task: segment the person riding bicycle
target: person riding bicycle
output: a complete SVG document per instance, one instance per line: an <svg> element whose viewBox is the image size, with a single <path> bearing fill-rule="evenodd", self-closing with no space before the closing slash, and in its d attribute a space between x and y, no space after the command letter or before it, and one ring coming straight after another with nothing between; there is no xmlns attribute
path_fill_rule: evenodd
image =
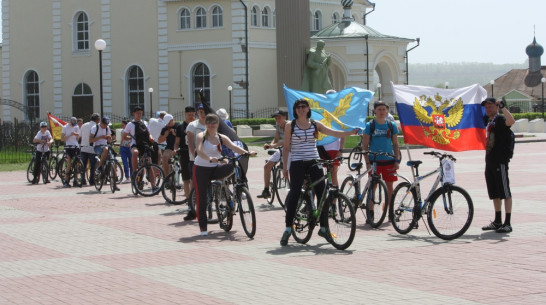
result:
<svg viewBox="0 0 546 305"><path fill-rule="evenodd" d="M131 139L132 165L135 173L138 168L138 157L142 155L147 147L152 149L151 157L154 164L157 164L158 160L158 149L154 139L151 135L147 125L142 120L143 110L139 105L133 109L134 120L128 123L122 135L122 140L127 140Z"/></svg>
<svg viewBox="0 0 546 305"><path fill-rule="evenodd" d="M33 140L33 143L36 144L36 153L35 166L33 172L33 177L32 184L38 184L39 180L39 175L42 167L41 163L42 153L49 157L50 146L51 146L53 142L53 138L50 132L47 128L48 126L46 122L40 122L40 129L37 133ZM49 179L46 179L45 183L49 183ZM42 173L42 175L48 175L48 173Z"/></svg>
<svg viewBox="0 0 546 305"><path fill-rule="evenodd" d="M270 143L265 143L263 147L266 149L277 148L275 147L281 146L284 139L284 128L286 124L287 112L279 110L271 115L271 117L275 118L276 124L275 128L276 130L274 138ZM281 151L277 150L269 159L264 168L264 188L261 195L256 196L259 198L270 198L271 196L270 187L269 182L270 184L271 171L275 164L281 160Z"/></svg>
<svg viewBox="0 0 546 305"><path fill-rule="evenodd" d="M359 129L355 129L351 131L337 131L327 127L321 123L310 119L311 113L308 101L304 99L299 99L294 103L293 108L294 120L286 123L284 132L283 155L283 176L290 181L290 190L287 196L285 205L286 209L285 223L286 227L280 242L281 246L286 246L291 233L297 205L306 173L309 173L313 181L320 179L324 176L323 170L315 165L319 157L316 145L316 138L319 132L336 137L343 137L357 133ZM324 208L321 215L319 235L326 238L330 234L326 231L328 212L328 208ZM319 203L325 186L324 180L315 186L314 190L317 197ZM288 169L288 154L291 153L290 169Z"/></svg>
<svg viewBox="0 0 546 305"><path fill-rule="evenodd" d="M206 130L196 135L196 154L193 171L193 180L196 197L196 206L201 236L205 236L208 234L207 229L207 218L206 214L207 204L207 186L210 185L210 181L224 178L234 171L234 163L226 163L218 160L222 157L221 150L221 146L224 145L236 152L240 154L248 153L255 156L255 151L248 152L236 145L226 136L218 133L219 117L212 113L207 115L205 120Z"/></svg>
<svg viewBox="0 0 546 305"><path fill-rule="evenodd" d="M376 101L374 105L375 118L371 121L367 123L362 142L362 150L380 153L389 153L395 156L395 158L384 156L378 156L376 160L377 166L376 172L381 175L387 186L388 198L391 198L393 191L393 182L398 180L395 174L399 168L400 158L400 154L397 135L398 133L397 125L393 122L387 121L388 107L383 101ZM364 155L367 169L371 169L371 164L369 155ZM387 209L390 202L387 202ZM390 220L393 215L389 215Z"/></svg>
<svg viewBox="0 0 546 305"><path fill-rule="evenodd" d="M80 136L80 129L77 123L77 117L71 117L69 123L65 125L62 129L62 134L61 141L65 141L65 148L67 163L65 174L67 178L64 182L63 187L66 188L70 187L68 178L70 172L72 159L79 153L79 145L78 140ZM76 186L76 181L74 181L74 186Z"/></svg>
<svg viewBox="0 0 546 305"><path fill-rule="evenodd" d="M93 144L95 153L100 156L99 164L96 169L98 172L99 170L102 176L103 166L107 158L109 149L108 145L112 140L111 130L109 127L110 119L107 117L103 117L98 125L92 126L91 133L89 142ZM116 185L115 190L120 190Z"/></svg>
<svg viewBox="0 0 546 305"><path fill-rule="evenodd" d="M165 176L166 176L170 173L170 169L168 160L175 154L175 150L174 146L176 139L176 131L179 124L175 122L173 116L170 114L166 114L163 119L166 124L166 126L162 128L158 141L160 143L165 142L166 145L162 155L162 166Z"/></svg>

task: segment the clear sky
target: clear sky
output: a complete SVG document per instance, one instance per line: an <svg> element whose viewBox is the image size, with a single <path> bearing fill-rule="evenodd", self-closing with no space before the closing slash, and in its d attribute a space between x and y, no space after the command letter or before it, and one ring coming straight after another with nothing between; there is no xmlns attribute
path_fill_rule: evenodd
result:
<svg viewBox="0 0 546 305"><path fill-rule="evenodd" d="M527 58L525 48L533 41L533 26L536 25L536 38L538 43L546 48L546 0L370 0L376 4L376 10L367 16L367 25L384 34L408 38L421 38L421 45L409 53L410 63L479 62L500 64L509 63L523 63Z"/></svg>
<svg viewBox="0 0 546 305"><path fill-rule="evenodd" d="M525 47L533 41L533 26L536 26L536 38L538 43L546 48L546 0L372 0L376 5L376 10L368 16L367 25L384 34L408 38L421 38L421 45L409 53L410 63L479 62L500 64L507 63L522 63L526 60Z"/></svg>

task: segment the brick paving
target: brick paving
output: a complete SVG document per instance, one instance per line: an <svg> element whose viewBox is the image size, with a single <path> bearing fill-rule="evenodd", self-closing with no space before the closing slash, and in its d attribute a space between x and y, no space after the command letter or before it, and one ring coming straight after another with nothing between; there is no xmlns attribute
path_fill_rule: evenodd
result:
<svg viewBox="0 0 546 305"><path fill-rule="evenodd" d="M480 231L493 217L492 203L487 197L483 175L483 151L456 152L456 182L470 193L475 207L474 219L469 230L458 240L445 241L429 234L423 224L407 235L400 235L386 223L378 229L366 227L362 213L357 214L357 234L352 246L344 251L337 250L315 234L307 245L299 245L291 239L288 247L279 247L279 241L284 225L284 211L276 204L272 207L256 197L263 187L262 168L265 158L263 154L251 160L249 174L250 186L257 212L257 233L254 239L246 238L237 215L232 232L224 232L216 225L209 225L209 236L200 238L197 222L183 222L186 206L168 206L161 197L133 197L127 184L121 184L121 193L98 192L92 187L62 189L59 180L47 185L28 185L24 172L0 172L0 304L274 304L285 303L380 304L534 304L546 301L546 212L544 208L546 142L527 143L518 138L515 157L509 165L514 202L512 222L515 231L507 235ZM435 159L421 154L428 149L415 149L410 151L413 159L423 159L422 173L437 166ZM340 172L340 181L347 172L345 165ZM399 172L409 176L408 167Z"/></svg>

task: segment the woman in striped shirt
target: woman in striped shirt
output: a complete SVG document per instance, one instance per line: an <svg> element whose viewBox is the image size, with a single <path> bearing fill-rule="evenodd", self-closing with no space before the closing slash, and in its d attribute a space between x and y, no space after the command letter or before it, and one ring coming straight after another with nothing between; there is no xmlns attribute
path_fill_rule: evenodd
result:
<svg viewBox="0 0 546 305"><path fill-rule="evenodd" d="M287 245L291 232L298 199L300 195L305 173L309 172L310 176L313 181L320 179L325 173L318 167L314 166L319 157L316 145L316 139L319 132L328 135L340 138L357 133L358 129L350 131L337 131L327 127L321 123L310 119L311 115L309 104L306 99L298 99L293 106L293 112L295 119L285 125L283 151L283 174L286 179L290 178L290 190L286 199L286 212L285 221L286 227L281 239L280 244L283 246ZM327 209L323 209L321 216L321 227L319 231L319 236L327 236L326 228L322 225L327 223ZM314 191L317 196L318 203L324 189L324 181L315 186ZM288 170L287 156L291 153L290 173ZM295 124L294 128L291 124Z"/></svg>

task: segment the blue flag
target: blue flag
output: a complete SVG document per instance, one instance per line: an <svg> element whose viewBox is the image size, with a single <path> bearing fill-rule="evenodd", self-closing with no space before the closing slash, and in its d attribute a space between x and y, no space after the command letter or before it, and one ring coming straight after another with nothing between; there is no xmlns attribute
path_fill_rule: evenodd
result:
<svg viewBox="0 0 546 305"><path fill-rule="evenodd" d="M322 123L326 126L335 130L347 131L357 128L365 129L369 101L373 98L374 93L368 90L355 87L347 88L335 93L323 94L294 90L283 85L290 120L294 118L293 113L293 106L296 100L301 99L306 99L309 103L311 110L311 118ZM325 145L331 143L337 139L334 137L320 134L316 145Z"/></svg>

